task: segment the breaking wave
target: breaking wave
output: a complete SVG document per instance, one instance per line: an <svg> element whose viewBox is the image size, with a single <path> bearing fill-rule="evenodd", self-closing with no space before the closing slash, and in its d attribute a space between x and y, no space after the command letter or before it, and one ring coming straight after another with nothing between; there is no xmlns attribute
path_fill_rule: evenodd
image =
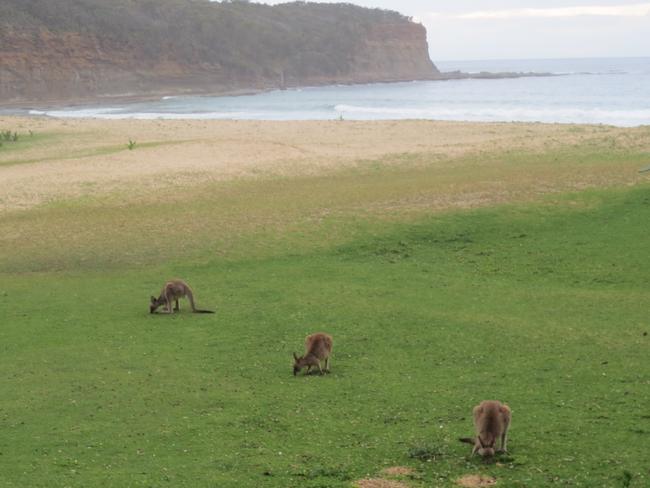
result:
<svg viewBox="0 0 650 488"><path fill-rule="evenodd" d="M199 120L222 119L239 119L248 118L255 119L259 115L254 112L204 112L184 113L162 112L130 112L123 109L88 108L76 110L72 109L39 111L40 110L29 110L30 115L42 115L55 118L87 118L117 120L127 119L144 120L168 119L181 120Z"/></svg>
<svg viewBox="0 0 650 488"><path fill-rule="evenodd" d="M597 123L627 126L650 124L650 109L622 110L589 109L560 107L545 108L523 107L478 107L474 106L450 107L409 108L382 106L363 106L340 104L334 107L336 111L348 119L418 119L472 121L488 121L508 122L512 121L531 122L588 123Z"/></svg>

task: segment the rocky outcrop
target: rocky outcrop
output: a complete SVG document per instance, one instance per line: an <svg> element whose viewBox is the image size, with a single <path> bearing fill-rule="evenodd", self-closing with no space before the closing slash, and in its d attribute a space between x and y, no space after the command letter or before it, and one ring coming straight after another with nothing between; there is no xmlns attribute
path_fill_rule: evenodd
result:
<svg viewBox="0 0 650 488"><path fill-rule="evenodd" d="M273 7L241 2L219 3L191 0L112 0L110 9L106 9L104 0L4 0L0 10L0 104L78 101L103 97L154 96L173 93L222 93L240 90L258 90L289 86L335 83L357 83L435 78L440 74L429 58L425 28L394 12L366 9L346 4L284 4Z"/></svg>

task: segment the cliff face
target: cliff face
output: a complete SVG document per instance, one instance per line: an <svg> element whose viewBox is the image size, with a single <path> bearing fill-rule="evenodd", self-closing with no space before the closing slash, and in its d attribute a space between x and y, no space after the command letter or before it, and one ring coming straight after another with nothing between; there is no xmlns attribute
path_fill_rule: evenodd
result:
<svg viewBox="0 0 650 488"><path fill-rule="evenodd" d="M429 79L439 73L429 58L426 30L422 25L409 22L405 23L379 24L373 25L369 28L353 64L357 76L363 77L362 73L366 74L369 79L373 81L394 73L395 79L401 80L408 79Z"/></svg>
<svg viewBox="0 0 650 488"><path fill-rule="evenodd" d="M205 0L22 0L3 0L0 10L0 103L19 103L80 100L114 96L153 96L164 93L202 93L328 83L354 83L434 78L439 73L429 58L425 28L394 12L366 9L346 4L284 4L273 7L242 2L212 3Z"/></svg>

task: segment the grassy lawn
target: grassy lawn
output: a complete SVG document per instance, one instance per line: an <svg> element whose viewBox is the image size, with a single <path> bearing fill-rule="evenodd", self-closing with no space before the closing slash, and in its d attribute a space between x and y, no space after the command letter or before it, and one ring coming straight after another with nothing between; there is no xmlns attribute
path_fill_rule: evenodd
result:
<svg viewBox="0 0 650 488"><path fill-rule="evenodd" d="M249 487L352 487L358 479L384 477L383 468L405 465L414 471L400 478L408 487L453 486L462 474L493 475L500 487L641 487L650 485L650 320L650 186L644 182L631 187L553 193L535 201L441 212L417 205L439 176L415 165L398 171L378 165L374 168L316 177L225 183L182 192L176 201L121 206L119 202L81 198L0 216L5 231L0 259L0 397L0 487ZM471 448L456 439L472 434L471 408L483 399L501 399L514 410L508 453L490 464L468 456ZM148 315L148 299L169 277L183 277L193 286L199 307L216 308L216 315ZM301 351L306 333L326 331L334 336L332 375L293 378L291 353ZM553 170L553 155L533 161L527 171L536 179ZM600 154L584 158L597 165Z"/></svg>

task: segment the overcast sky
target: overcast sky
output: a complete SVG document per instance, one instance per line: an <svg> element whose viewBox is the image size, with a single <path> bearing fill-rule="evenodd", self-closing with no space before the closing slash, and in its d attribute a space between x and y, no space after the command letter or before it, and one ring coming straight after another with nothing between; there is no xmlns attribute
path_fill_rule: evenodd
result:
<svg viewBox="0 0 650 488"><path fill-rule="evenodd" d="M453 60L582 57L650 56L650 3L631 0L376 0L348 0L348 2L364 6L391 9L413 17L427 27L431 57L434 61ZM287 0L266 0L262 3L274 4L283 3ZM333 0L317 0L330 3L337 3Z"/></svg>

